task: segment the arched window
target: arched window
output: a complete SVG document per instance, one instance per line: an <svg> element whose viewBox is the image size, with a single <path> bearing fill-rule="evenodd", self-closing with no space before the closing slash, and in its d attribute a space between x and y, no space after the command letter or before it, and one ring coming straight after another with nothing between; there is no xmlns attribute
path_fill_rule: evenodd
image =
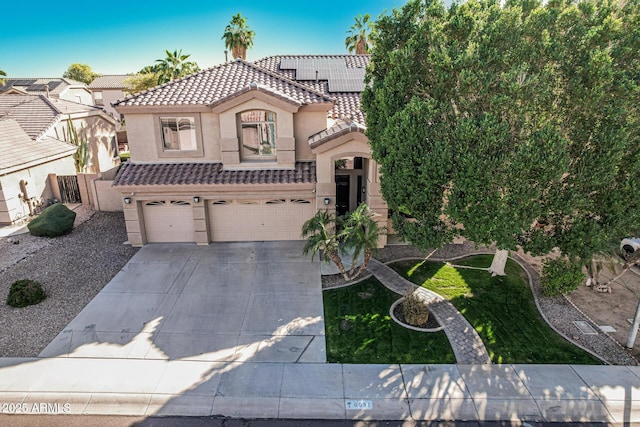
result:
<svg viewBox="0 0 640 427"><path fill-rule="evenodd" d="M240 118L242 158L247 159L261 159L270 158L275 159L276 151L276 113L264 110L249 110L239 114Z"/></svg>

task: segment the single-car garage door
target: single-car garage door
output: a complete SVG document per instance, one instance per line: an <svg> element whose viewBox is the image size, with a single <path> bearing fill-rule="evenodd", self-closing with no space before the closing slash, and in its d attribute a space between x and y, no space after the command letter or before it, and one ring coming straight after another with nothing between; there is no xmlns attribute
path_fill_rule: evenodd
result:
<svg viewBox="0 0 640 427"><path fill-rule="evenodd" d="M281 198L283 199L225 200L214 200L209 203L209 220L212 241L259 241L282 240L302 240L301 231L303 223L315 214L315 208L312 199L303 199Z"/></svg>
<svg viewBox="0 0 640 427"><path fill-rule="evenodd" d="M194 242L195 239L193 215L191 203L179 200L164 200L162 201L154 201L144 202L143 207L143 213L147 242Z"/></svg>

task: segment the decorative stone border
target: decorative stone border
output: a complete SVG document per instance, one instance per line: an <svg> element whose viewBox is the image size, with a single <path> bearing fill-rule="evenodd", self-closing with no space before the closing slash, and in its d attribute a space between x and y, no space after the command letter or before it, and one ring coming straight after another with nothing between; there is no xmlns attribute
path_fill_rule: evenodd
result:
<svg viewBox="0 0 640 427"><path fill-rule="evenodd" d="M402 322L395 316L394 311L396 307L400 304L407 298L401 297L392 304L390 308L390 315L393 320L401 326L405 327L405 328L420 332L436 332L444 330L443 324L436 328L423 328L410 325Z"/></svg>

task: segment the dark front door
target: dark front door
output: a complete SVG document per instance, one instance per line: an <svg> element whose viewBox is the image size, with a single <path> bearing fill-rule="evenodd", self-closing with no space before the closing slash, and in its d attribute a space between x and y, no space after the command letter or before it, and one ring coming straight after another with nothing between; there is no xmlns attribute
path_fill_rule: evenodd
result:
<svg viewBox="0 0 640 427"><path fill-rule="evenodd" d="M335 175L336 187L336 214L339 216L343 216L349 212L350 179L350 175Z"/></svg>

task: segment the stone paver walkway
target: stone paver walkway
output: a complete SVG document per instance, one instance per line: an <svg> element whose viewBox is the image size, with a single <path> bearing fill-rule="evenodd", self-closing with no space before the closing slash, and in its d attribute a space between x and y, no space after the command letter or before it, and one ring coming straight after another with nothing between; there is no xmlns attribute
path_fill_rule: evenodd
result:
<svg viewBox="0 0 640 427"><path fill-rule="evenodd" d="M491 360L481 339L470 324L452 304L434 292L416 285L405 279L389 267L372 258L367 265L367 270L375 276L384 286L401 295L411 291L416 292L429 306L430 311L444 328L453 350L458 364L490 364Z"/></svg>

